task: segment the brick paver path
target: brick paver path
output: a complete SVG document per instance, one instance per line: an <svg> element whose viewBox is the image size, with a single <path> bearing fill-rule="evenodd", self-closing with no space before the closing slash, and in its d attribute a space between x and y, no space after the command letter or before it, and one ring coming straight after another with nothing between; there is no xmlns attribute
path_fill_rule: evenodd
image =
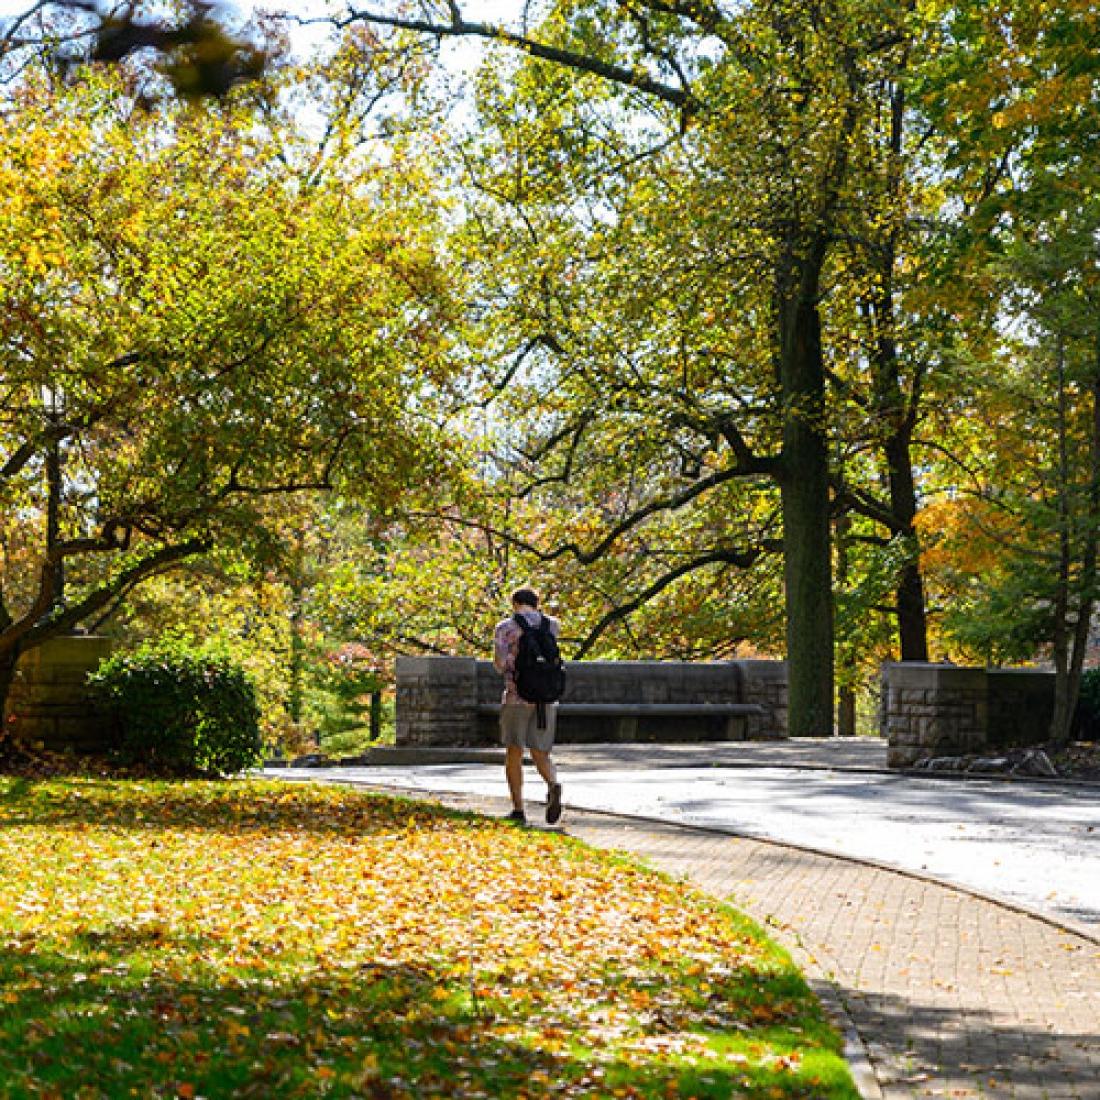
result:
<svg viewBox="0 0 1100 1100"><path fill-rule="evenodd" d="M628 818L567 811L563 823L568 832L597 846L631 851L658 868L691 881L753 917L790 949L811 979L827 979L850 1016L870 1058L875 1080L864 1091L888 1099L1002 1097L1022 1100L1100 1100L1100 944L994 902L904 874L783 845ZM508 807L503 800L440 794L443 803L498 814Z"/></svg>
<svg viewBox="0 0 1100 1100"><path fill-rule="evenodd" d="M997 1097L1096 1100L1100 1097L1100 945L1034 918L950 888L879 868L768 843L622 819L569 815L568 831L596 845L628 849L660 868L693 881L768 926L811 975L831 981L864 1041L884 1098Z"/></svg>

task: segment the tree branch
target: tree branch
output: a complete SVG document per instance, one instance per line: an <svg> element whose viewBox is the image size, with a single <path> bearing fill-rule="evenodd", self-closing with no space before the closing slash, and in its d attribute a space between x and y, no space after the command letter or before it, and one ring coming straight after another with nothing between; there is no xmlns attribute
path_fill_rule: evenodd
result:
<svg viewBox="0 0 1100 1100"><path fill-rule="evenodd" d="M894 515L887 506L862 490L854 489L837 475L830 475L830 483L835 493L834 505L841 509L848 509L877 522L895 534L908 534L912 533Z"/></svg>
<svg viewBox="0 0 1100 1100"><path fill-rule="evenodd" d="M629 601L615 607L601 618L574 653L574 660L580 660L588 653L606 630L615 623L627 617L676 581L689 573L713 564L729 564L748 569L764 554L781 551L782 543L778 540L763 540L760 544L747 550L719 549L684 563L665 574Z"/></svg>
<svg viewBox="0 0 1100 1100"><path fill-rule="evenodd" d="M32 645L70 629L101 609L124 596L143 580L167 569L185 559L210 550L210 540L203 538L194 538L173 546L162 547L147 557L133 564L103 586L90 592L59 615L45 622L32 621L22 635L23 644ZM0 637L0 649L6 648L7 636L26 622L26 618Z"/></svg>
<svg viewBox="0 0 1100 1100"><path fill-rule="evenodd" d="M29 439L20 445L11 455L0 470L0 478L8 479L20 472L37 452L40 441L36 439Z"/></svg>
<svg viewBox="0 0 1100 1100"><path fill-rule="evenodd" d="M299 18L299 23L329 22L342 29L358 21L440 37L475 37L507 44L531 56L595 75L616 84L633 88L656 97L686 111L692 107L692 99L687 89L664 83L643 70L623 66L571 50L554 46L498 25L465 21L457 5L452 3L450 7L451 22L435 21L431 19L393 16L363 9L350 8L344 18Z"/></svg>

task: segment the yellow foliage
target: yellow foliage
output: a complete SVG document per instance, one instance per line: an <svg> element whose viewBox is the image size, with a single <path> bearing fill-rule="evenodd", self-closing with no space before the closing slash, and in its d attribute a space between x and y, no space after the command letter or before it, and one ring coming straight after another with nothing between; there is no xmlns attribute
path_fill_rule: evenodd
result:
<svg viewBox="0 0 1100 1100"><path fill-rule="evenodd" d="M1011 518L1003 511L975 497L947 497L927 504L919 513L915 520L922 547L921 567L929 576L947 571L975 574L996 568L1003 560L1005 539L1011 532Z"/></svg>

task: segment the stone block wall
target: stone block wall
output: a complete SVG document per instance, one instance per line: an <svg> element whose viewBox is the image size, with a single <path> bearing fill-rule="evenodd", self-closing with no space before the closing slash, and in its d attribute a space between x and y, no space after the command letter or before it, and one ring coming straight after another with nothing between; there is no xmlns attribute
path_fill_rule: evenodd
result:
<svg viewBox="0 0 1100 1100"><path fill-rule="evenodd" d="M1046 740L1050 720L1053 714L1054 698L1054 673L1044 671L1008 669L992 669L987 672L989 694L987 744L991 749L998 750L1040 743Z"/></svg>
<svg viewBox="0 0 1100 1100"><path fill-rule="evenodd" d="M888 767L907 767L929 757L962 755L1044 742L1053 702L1053 673L1033 670L1002 670L919 663L892 663L883 666L880 705L880 731L888 742Z"/></svg>
<svg viewBox="0 0 1100 1100"><path fill-rule="evenodd" d="M19 737L55 750L67 748L87 752L106 748L111 732L107 720L96 710L86 678L110 652L111 642L106 638L88 635L74 635L53 638L23 654L18 663L5 708L4 720L13 726Z"/></svg>
<svg viewBox="0 0 1100 1100"><path fill-rule="evenodd" d="M740 703L758 703L767 709L762 717L709 718L661 717L600 717L560 714L557 739L564 743L627 741L705 740L783 737L786 731L786 670L783 662L673 662L587 661L566 663L567 687L564 702L589 703ZM397 745L492 745L498 743L497 716L478 708L500 702L504 683L490 662L458 657L419 657L397 659Z"/></svg>
<svg viewBox="0 0 1100 1100"><path fill-rule="evenodd" d="M747 716L745 739L752 740L786 738L788 726L788 692L787 665L785 661L763 660L746 660L732 663L740 669L742 684L742 702L760 704L764 710L763 716Z"/></svg>
<svg viewBox="0 0 1100 1100"><path fill-rule="evenodd" d="M396 664L396 744L401 745L433 745L437 746L468 745L476 743L478 690L478 662L473 658L427 656L423 657L398 657Z"/></svg>

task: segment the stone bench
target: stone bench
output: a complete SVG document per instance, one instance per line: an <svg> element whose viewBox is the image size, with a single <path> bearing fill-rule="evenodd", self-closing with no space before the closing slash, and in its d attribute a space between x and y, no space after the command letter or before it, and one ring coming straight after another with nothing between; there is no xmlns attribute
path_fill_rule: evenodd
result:
<svg viewBox="0 0 1100 1100"><path fill-rule="evenodd" d="M613 741L681 742L686 741L768 739L786 735L786 668L781 662L747 660L723 662L596 661L566 662L567 680L565 698L559 705L557 735L558 743L595 743ZM499 744L498 718L504 683L490 662L469 658L433 656L397 658L397 744L439 746Z"/></svg>
<svg viewBox="0 0 1100 1100"><path fill-rule="evenodd" d="M637 717L652 716L678 717L683 716L714 716L721 717L765 714L764 708L757 704L721 703L588 703L562 702L557 704L559 713L582 716L613 716L620 715ZM499 714L502 703L482 703L477 706L480 713Z"/></svg>

